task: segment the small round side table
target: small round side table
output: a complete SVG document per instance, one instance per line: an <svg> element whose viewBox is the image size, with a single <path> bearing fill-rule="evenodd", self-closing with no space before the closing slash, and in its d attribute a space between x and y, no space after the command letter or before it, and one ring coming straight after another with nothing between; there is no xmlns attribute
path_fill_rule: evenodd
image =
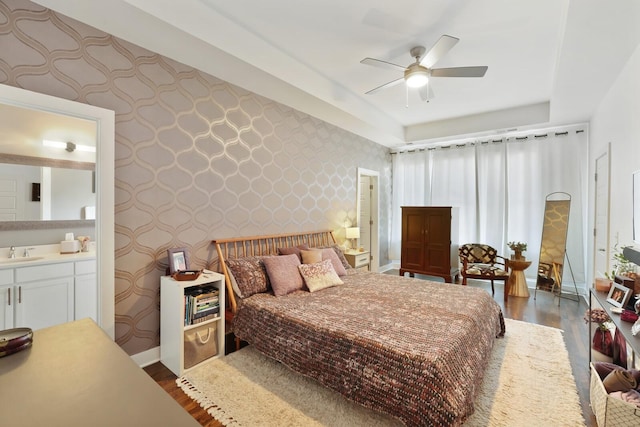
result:
<svg viewBox="0 0 640 427"><path fill-rule="evenodd" d="M531 261L521 260L513 260L509 260L509 267L511 270L508 281L509 281L509 296L524 297L528 297L530 296L524 272L531 264Z"/></svg>

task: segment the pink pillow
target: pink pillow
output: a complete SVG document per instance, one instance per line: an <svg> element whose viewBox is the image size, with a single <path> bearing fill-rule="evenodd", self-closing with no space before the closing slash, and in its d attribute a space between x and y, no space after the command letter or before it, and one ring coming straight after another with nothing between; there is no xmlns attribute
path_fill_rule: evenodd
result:
<svg viewBox="0 0 640 427"><path fill-rule="evenodd" d="M343 284L344 283L335 272L331 260L328 259L317 263L309 264L300 264L298 268L310 292L314 292L323 289Z"/></svg>
<svg viewBox="0 0 640 427"><path fill-rule="evenodd" d="M331 260L332 266L333 264L334 269L338 276L342 276L347 274L345 267L342 264L335 251L331 248L322 249L322 260Z"/></svg>
<svg viewBox="0 0 640 427"><path fill-rule="evenodd" d="M268 275L270 284L275 296L282 296L297 290L302 290L304 287L303 279L298 269L298 265L301 265L300 260L296 254L291 254L262 259Z"/></svg>
<svg viewBox="0 0 640 427"><path fill-rule="evenodd" d="M299 245L295 247L288 247L278 248L277 250L279 255L283 255L296 254L301 261L301 250L308 250L309 248L310 247L306 244L302 244L304 245Z"/></svg>

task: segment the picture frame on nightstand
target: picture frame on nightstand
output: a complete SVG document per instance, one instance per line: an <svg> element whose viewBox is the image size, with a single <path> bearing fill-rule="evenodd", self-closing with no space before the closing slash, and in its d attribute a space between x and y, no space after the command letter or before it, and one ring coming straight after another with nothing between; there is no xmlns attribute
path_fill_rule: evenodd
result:
<svg viewBox="0 0 640 427"><path fill-rule="evenodd" d="M188 252L186 248L171 248L167 250L168 258L169 274L172 275L178 271L184 271L189 269L189 257Z"/></svg>

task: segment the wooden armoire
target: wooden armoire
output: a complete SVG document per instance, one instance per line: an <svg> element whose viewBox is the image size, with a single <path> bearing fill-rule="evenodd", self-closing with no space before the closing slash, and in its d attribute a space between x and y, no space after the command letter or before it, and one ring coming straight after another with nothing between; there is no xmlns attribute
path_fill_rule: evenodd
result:
<svg viewBox="0 0 640 427"><path fill-rule="evenodd" d="M429 207L402 207L402 226L401 259L400 276L408 272L412 278L415 273L443 278L446 282L451 283L456 281L459 274L458 239L458 209L450 207Z"/></svg>

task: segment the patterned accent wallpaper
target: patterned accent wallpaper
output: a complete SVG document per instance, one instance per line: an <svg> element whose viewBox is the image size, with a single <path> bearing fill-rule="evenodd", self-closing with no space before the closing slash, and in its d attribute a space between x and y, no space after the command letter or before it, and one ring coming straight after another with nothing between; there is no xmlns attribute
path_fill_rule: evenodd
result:
<svg viewBox="0 0 640 427"><path fill-rule="evenodd" d="M338 239L344 239L344 221L356 221L356 167L361 167L380 172L380 264L387 264L387 243L391 189L391 158L387 148L315 118L225 82L190 67L144 49L25 0L0 0L0 83L115 110L116 123L115 206L116 342L131 355L159 346L159 277L164 274L167 247L187 247L193 268L216 267L215 252L209 241L214 238L324 229L335 229Z"/></svg>

